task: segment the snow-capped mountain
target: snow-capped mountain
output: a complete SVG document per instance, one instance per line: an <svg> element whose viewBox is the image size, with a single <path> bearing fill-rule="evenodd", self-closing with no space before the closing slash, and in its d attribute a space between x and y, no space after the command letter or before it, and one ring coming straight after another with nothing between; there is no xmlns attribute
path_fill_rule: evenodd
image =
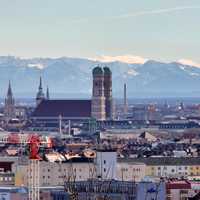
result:
<svg viewBox="0 0 200 200"><path fill-rule="evenodd" d="M123 95L123 84L127 82L128 93L129 97L172 96L200 96L200 68L175 62L169 63L164 63L151 60L148 61L143 64L130 64L119 62L113 62L103 63L87 59L73 58L58 58L54 59L50 58L42 58L24 59L8 56L6 57L0 56L0 96L5 96L7 88L8 82L10 79L12 84L14 93L17 96L33 96L36 94L40 75L43 77L43 87L49 86L51 93L54 97L61 97L59 96L70 98L87 97L91 96L92 78L91 72L93 67L99 65L103 66L106 65L110 67L113 73L113 91L115 96L119 97Z"/></svg>

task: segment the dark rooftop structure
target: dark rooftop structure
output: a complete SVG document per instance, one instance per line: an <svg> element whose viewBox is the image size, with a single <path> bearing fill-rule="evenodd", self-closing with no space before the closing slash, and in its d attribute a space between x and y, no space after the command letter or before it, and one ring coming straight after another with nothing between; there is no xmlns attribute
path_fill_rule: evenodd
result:
<svg viewBox="0 0 200 200"><path fill-rule="evenodd" d="M43 100L37 107L33 113L32 116L32 118L57 118L60 116L62 116L62 118L70 118L74 119L83 118L90 118L91 116L91 100Z"/></svg>
<svg viewBox="0 0 200 200"><path fill-rule="evenodd" d="M147 165L153 165L151 166L158 165L167 165L171 166L180 165L200 165L200 157L149 157L147 158L120 158L119 157L118 162L132 162L145 163Z"/></svg>
<svg viewBox="0 0 200 200"><path fill-rule="evenodd" d="M94 68L92 73L94 74L92 75L103 75L103 71L101 67L98 66Z"/></svg>

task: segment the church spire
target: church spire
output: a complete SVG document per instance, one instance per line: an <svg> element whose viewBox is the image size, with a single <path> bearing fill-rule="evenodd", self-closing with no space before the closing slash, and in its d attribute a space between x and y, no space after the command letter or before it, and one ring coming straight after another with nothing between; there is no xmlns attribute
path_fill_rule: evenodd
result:
<svg viewBox="0 0 200 200"><path fill-rule="evenodd" d="M11 82L9 81L8 89L7 91L7 95L5 99L5 104L4 111L5 119L8 120L15 117L15 101L13 95L11 86Z"/></svg>
<svg viewBox="0 0 200 200"><path fill-rule="evenodd" d="M40 75L40 80L38 90L36 97L36 104L39 105L45 98L45 96L43 92L42 83L42 78Z"/></svg>
<svg viewBox="0 0 200 200"><path fill-rule="evenodd" d="M40 77L39 90L43 90L42 85L42 77L40 75Z"/></svg>
<svg viewBox="0 0 200 200"><path fill-rule="evenodd" d="M12 92L11 83L9 79L9 84L7 93L7 97L12 97L13 96Z"/></svg>

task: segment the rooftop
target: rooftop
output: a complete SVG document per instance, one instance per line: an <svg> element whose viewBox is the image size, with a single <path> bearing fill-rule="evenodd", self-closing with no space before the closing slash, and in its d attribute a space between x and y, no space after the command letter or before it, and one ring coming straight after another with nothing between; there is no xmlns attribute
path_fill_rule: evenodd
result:
<svg viewBox="0 0 200 200"><path fill-rule="evenodd" d="M160 165L172 165L170 166L180 165L184 166L189 165L200 165L200 157L167 157L149 157L147 158L120 158L119 157L118 162L136 162L145 163L147 165L157 166Z"/></svg>
<svg viewBox="0 0 200 200"><path fill-rule="evenodd" d="M90 118L91 116L91 100L45 100L41 102L35 110L32 116L33 117L60 117L58 116L73 118Z"/></svg>

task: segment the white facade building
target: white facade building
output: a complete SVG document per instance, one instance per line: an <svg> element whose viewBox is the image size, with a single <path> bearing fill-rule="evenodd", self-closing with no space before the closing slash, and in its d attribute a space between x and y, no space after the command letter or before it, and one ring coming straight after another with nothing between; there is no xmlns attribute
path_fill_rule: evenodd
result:
<svg viewBox="0 0 200 200"><path fill-rule="evenodd" d="M97 172L97 176L98 178L107 179L116 179L117 165L117 155L116 151L110 150L97 150L96 155L96 159L95 163Z"/></svg>

